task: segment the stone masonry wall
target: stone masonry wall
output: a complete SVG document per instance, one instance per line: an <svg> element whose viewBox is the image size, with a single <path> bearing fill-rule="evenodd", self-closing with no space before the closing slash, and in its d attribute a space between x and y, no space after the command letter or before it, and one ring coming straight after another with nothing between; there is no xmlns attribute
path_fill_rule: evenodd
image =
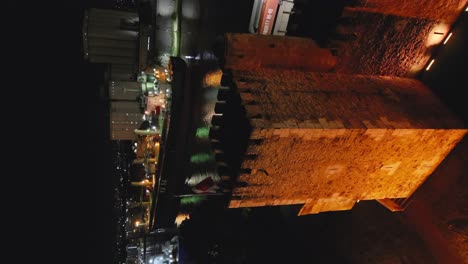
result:
<svg viewBox="0 0 468 264"><path fill-rule="evenodd" d="M450 114L437 98L419 81L405 78L324 73L311 73L281 70L266 70L254 72L233 71L233 86L239 94L247 116L253 128L250 138L258 143L248 146L246 156L241 166L243 172L238 179L242 184L234 189L230 207L245 207L290 204L306 204L303 214L334 210L348 210L359 200L408 197L416 190L467 132L457 118Z"/></svg>
<svg viewBox="0 0 468 264"><path fill-rule="evenodd" d="M231 201L230 207L241 207L307 203L312 204L344 202L387 198L408 197L438 165L463 136L467 130L399 129L303 129L264 129L254 130L251 138L263 139L262 144L249 146L246 155L256 155L254 160L244 160L241 167L252 169L251 174L240 174L239 181L247 183L246 187L237 187L232 194L240 199ZM316 212L327 211L314 208Z"/></svg>
<svg viewBox="0 0 468 264"><path fill-rule="evenodd" d="M431 55L435 46L441 42L448 33L448 25L441 30L444 35L433 35L439 22L433 20L365 12L350 8L345 8L342 15L344 21L337 26L335 38L330 39L328 47L336 50L337 62L336 71L342 73L349 73L379 75L390 75L406 77L413 77L425 66ZM438 38L437 42L431 44L430 39L434 36Z"/></svg>
<svg viewBox="0 0 468 264"><path fill-rule="evenodd" d="M258 117L251 120L254 127L295 128L430 128L459 128L463 125L454 117L430 90L417 80L394 77L354 75L327 73L315 73L280 70L265 70L252 72L235 72L237 88L243 101L249 117Z"/></svg>
<svg viewBox="0 0 468 264"><path fill-rule="evenodd" d="M321 72L326 71L330 71L336 64L336 59L328 49L320 48L313 40L305 38L289 37L268 35L244 34L228 33L225 36L226 45L224 57L225 61L224 65L224 69L241 70L248 70L264 68L286 68L298 70L317 71Z"/></svg>
<svg viewBox="0 0 468 264"><path fill-rule="evenodd" d="M466 7L468 0L404 0L400 1L386 0L361 0L353 7L347 7L343 10L341 19L336 28L335 35L330 38L328 47L334 50L337 57L336 71L343 73L371 74L380 75L390 75L406 77L414 77L425 67L434 51L447 37L453 24Z"/></svg>
<svg viewBox="0 0 468 264"><path fill-rule="evenodd" d="M406 17L411 17L445 21L450 23L454 22L467 3L467 0L402 0L398 1L390 0L358 0L355 8L364 11L376 13L389 14Z"/></svg>

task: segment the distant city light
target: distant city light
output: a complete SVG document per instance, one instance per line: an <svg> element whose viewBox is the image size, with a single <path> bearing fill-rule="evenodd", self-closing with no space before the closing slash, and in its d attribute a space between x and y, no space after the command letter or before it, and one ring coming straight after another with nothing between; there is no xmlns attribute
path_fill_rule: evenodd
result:
<svg viewBox="0 0 468 264"><path fill-rule="evenodd" d="M137 228L140 224L140 222L138 221L137 222L136 220L135 225Z"/></svg>
<svg viewBox="0 0 468 264"><path fill-rule="evenodd" d="M451 33L447 36L446 40L442 43L445 45L448 41L452 35L452 33Z"/></svg>
<svg viewBox="0 0 468 264"><path fill-rule="evenodd" d="M151 49L150 48L150 37L148 36L147 50Z"/></svg>
<svg viewBox="0 0 468 264"><path fill-rule="evenodd" d="M466 7L465 12L468 12L468 7Z"/></svg>
<svg viewBox="0 0 468 264"><path fill-rule="evenodd" d="M428 66L427 65L426 71L428 71L430 69L432 65L435 61L435 59L432 59L432 60Z"/></svg>

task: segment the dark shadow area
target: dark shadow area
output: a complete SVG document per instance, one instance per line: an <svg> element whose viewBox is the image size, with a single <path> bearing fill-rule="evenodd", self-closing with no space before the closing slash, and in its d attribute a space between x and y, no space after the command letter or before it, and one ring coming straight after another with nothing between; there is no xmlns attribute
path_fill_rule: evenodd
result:
<svg viewBox="0 0 468 264"><path fill-rule="evenodd" d="M247 33L250 20L250 17L253 5L253 1L249 0L223 1L215 0L201 0L200 3L202 7L202 17L210 22L210 30L217 34L223 34L227 32Z"/></svg>
<svg viewBox="0 0 468 264"><path fill-rule="evenodd" d="M188 71L187 65L181 58L175 57L171 57L173 73L171 113L168 136L164 147L165 157L160 172L159 185L166 185L165 191L159 189L154 209L155 215L154 228L165 228L174 226L174 220L177 214L178 200L174 195L179 194L183 188L186 172L186 166L181 165L188 162L188 147L187 143L189 136L187 132L191 123L191 115L190 110L192 106L190 86L186 83L191 79L187 77Z"/></svg>
<svg viewBox="0 0 468 264"><path fill-rule="evenodd" d="M468 12L462 12L458 21L453 25L452 36L444 46L442 43L432 57L435 61L427 72L424 68L419 77L421 81L431 88L452 111L456 115L464 121L465 127L468 123L468 113L466 105L466 97L464 95L467 85L466 73L468 68Z"/></svg>
<svg viewBox="0 0 468 264"><path fill-rule="evenodd" d="M288 27L288 36L308 37L316 41L320 46L324 47L328 39L335 34L335 29L339 22L343 8L347 6L353 6L356 1L354 0L340 0L334 1L321 0L317 1L298 1L293 8L297 10L296 13L291 15L290 21Z"/></svg>
<svg viewBox="0 0 468 264"><path fill-rule="evenodd" d="M222 85L228 86L229 90L224 91L224 96L226 99L225 104L218 104L219 111L223 113L223 119L224 121L219 128L219 139L221 147L224 150L226 162L230 171L231 180L231 184L237 183L237 178L241 172L241 165L244 158L248 143L252 128L246 116L246 112L244 106L242 105L240 96L229 72L224 72L222 79Z"/></svg>

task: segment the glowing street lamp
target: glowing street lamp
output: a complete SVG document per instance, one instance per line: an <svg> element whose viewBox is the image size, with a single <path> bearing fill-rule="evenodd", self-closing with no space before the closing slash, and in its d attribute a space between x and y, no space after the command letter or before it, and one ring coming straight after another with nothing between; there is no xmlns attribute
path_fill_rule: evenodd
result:
<svg viewBox="0 0 468 264"><path fill-rule="evenodd" d="M143 222L143 223L139 221L136 221L135 223L135 227L139 228L137 227L143 227L147 226L147 223Z"/></svg>

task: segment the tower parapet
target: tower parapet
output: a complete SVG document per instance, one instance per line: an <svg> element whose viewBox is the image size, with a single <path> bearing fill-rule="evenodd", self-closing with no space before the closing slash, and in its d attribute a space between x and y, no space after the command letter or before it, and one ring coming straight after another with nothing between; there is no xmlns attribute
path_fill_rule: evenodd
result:
<svg viewBox="0 0 468 264"><path fill-rule="evenodd" d="M237 152L242 154L241 160L226 159L238 176L234 185L230 207L244 207L305 204L299 214L306 214L349 209L359 200L367 200L409 197L427 178L468 131L463 125L424 84L417 80L397 77L355 75L270 69L252 71L233 71L225 76L224 83L229 85L232 94L226 98L224 118L230 118L216 135L224 144L225 153ZM240 142L229 142L233 135L245 135ZM233 121L235 113L239 114L238 121Z"/></svg>

